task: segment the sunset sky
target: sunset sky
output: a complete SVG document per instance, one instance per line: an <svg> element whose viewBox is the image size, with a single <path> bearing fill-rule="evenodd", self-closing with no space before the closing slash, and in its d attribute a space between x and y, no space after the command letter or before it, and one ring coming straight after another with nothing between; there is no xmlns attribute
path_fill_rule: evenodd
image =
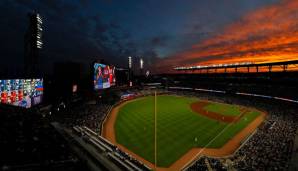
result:
<svg viewBox="0 0 298 171"><path fill-rule="evenodd" d="M1 60L5 59L6 62L1 62L0 67L12 70L23 67L24 35L28 26L27 12L38 11L44 20L44 31L43 35L44 47L42 51L41 62L46 73L50 71L53 63L61 61L71 61L83 63L87 68L92 60L101 59L120 67L127 67L127 56L132 56L136 67L140 56L144 59L145 67L160 72L166 72L171 71L173 67L180 66L203 65L223 63L280 61L297 59L298 44L298 0L292 0L171 0L126 0L48 0L2 0L0 4L1 25L0 29L1 43Z"/></svg>
<svg viewBox="0 0 298 171"><path fill-rule="evenodd" d="M184 50L176 53L159 62L158 67L160 68L164 67L183 66L204 65L225 63L248 62L260 63L265 62L285 61L298 59L298 1L292 0L285 0L262 7L256 9L246 13L239 19L230 24L223 26L222 30L210 37L193 44Z"/></svg>

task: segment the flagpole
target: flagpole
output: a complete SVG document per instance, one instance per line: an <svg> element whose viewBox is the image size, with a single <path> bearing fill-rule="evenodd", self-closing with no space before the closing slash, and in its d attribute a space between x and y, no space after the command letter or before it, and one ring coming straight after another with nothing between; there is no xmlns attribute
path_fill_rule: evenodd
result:
<svg viewBox="0 0 298 171"><path fill-rule="evenodd" d="M155 153L155 171L156 171L157 163L157 114L156 110L157 106L156 103L157 105L156 100L157 102L156 90L155 92L155 101L154 99L155 103L154 108L155 109L154 114L155 121L154 122L154 128L155 132L154 135L155 135L154 137L155 141L154 145L156 146L154 147Z"/></svg>

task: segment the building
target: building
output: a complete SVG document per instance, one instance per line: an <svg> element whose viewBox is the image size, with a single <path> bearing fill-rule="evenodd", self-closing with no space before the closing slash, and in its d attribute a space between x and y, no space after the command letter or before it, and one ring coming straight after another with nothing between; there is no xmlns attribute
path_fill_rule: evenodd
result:
<svg viewBox="0 0 298 171"><path fill-rule="evenodd" d="M24 60L25 66L25 73L27 77L37 76L40 75L39 71L40 51L43 47L42 35L43 31L43 22L41 16L37 13L30 13L28 14L29 20L29 26L27 31L25 35L25 43L24 41L25 48L24 46L25 52Z"/></svg>

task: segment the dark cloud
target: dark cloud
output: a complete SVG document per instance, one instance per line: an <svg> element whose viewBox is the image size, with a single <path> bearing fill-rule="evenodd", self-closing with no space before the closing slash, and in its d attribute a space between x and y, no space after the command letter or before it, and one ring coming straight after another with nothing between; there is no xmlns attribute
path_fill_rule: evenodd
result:
<svg viewBox="0 0 298 171"><path fill-rule="evenodd" d="M38 11L44 19L44 32L43 36L44 42L41 59L44 68L48 71L51 69L51 64L57 61L68 60L82 62L87 66L92 61L99 58L122 67L126 66L128 56L132 56L137 58L142 57L145 61L145 65L154 64L158 59L167 57L171 55L189 48L193 44L205 40L215 33L218 33L220 28L224 25L237 19L249 10L266 4L276 0L265 0L261 2L258 0L245 0L240 2L236 0L226 1L220 1L214 0L202 1L190 0L188 4L180 0L166 1L134 1L82 0L2 0L0 3L0 9L1 25L0 30L2 58L7 58L7 62L11 68L22 65L23 61L24 34L28 26L27 12ZM7 65L2 62L0 66ZM256 39L253 35L250 39ZM224 43L219 42L218 46Z"/></svg>

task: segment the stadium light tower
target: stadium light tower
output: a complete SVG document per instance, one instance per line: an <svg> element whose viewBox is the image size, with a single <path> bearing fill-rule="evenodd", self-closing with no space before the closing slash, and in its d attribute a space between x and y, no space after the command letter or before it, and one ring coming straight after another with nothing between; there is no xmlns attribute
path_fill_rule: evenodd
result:
<svg viewBox="0 0 298 171"><path fill-rule="evenodd" d="M132 57L130 55L128 58L128 64L130 70L132 67Z"/></svg>
<svg viewBox="0 0 298 171"><path fill-rule="evenodd" d="M130 55L128 58L128 76L129 86L132 86L132 69L131 71L132 67L132 58Z"/></svg>
<svg viewBox="0 0 298 171"><path fill-rule="evenodd" d="M143 59L141 57L140 62L140 68L143 69Z"/></svg>
<svg viewBox="0 0 298 171"><path fill-rule="evenodd" d="M142 58L140 58L140 75L143 75L143 68L144 62Z"/></svg>

